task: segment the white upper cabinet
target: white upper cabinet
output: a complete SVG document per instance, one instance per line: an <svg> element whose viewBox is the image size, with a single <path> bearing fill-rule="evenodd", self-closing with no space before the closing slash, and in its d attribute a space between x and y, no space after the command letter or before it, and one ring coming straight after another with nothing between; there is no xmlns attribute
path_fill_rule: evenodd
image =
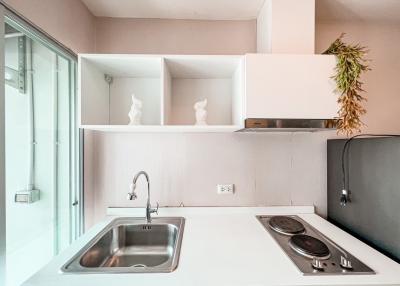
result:
<svg viewBox="0 0 400 286"><path fill-rule="evenodd" d="M338 96L335 92L335 83L332 77L335 72L336 60L334 56L324 55L295 55L273 54L249 54L245 56L245 118L296 119L331 119L337 117L339 107L337 102Z"/></svg>
<svg viewBox="0 0 400 286"><path fill-rule="evenodd" d="M334 92L335 84L332 78L336 61L334 56L316 55L301 55L249 54L245 56L179 55L89 55L79 55L79 95L80 127L85 129L142 132L232 132L243 128L245 118L296 119L330 119L336 117L338 109L337 96ZM142 102L142 110L141 125L128 125L132 93ZM207 98L207 125L195 125L195 116L194 103Z"/></svg>
<svg viewBox="0 0 400 286"><path fill-rule="evenodd" d="M81 54L79 58L79 78L80 128L97 130L147 132L231 132L240 129L243 125L244 71L244 56L186 56L174 55L170 56L154 55L125 55ZM128 125L130 121L128 115L132 102L131 97L133 93L142 103L141 125ZM206 108L208 113L207 120L208 125L196 125L194 103L205 99L209 102Z"/></svg>

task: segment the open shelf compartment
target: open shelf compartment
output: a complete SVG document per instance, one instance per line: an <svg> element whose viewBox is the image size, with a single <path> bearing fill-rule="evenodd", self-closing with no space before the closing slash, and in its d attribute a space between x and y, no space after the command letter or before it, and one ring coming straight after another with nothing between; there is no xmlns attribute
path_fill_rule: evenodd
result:
<svg viewBox="0 0 400 286"><path fill-rule="evenodd" d="M164 89L163 104L164 108L163 113L163 123L166 125L195 125L195 115L194 104L198 101L207 99L207 122L209 126L225 126L240 125L242 121L243 73L242 57L236 56L169 56L164 58L163 73Z"/></svg>
<svg viewBox="0 0 400 286"><path fill-rule="evenodd" d="M162 61L162 57L150 56L112 55L82 55L79 62L80 66L80 80L79 87L81 96L80 99L80 112L81 116L80 121L82 127L116 125L129 125L129 119L128 115L131 105L131 95L134 93L136 97L142 101L142 125L161 125L161 113L162 91L161 79ZM111 83L107 82L106 76L111 76Z"/></svg>

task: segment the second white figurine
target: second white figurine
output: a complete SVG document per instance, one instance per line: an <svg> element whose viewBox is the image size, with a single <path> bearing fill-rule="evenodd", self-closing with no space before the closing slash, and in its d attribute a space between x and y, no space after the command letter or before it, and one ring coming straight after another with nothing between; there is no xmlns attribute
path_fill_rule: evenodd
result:
<svg viewBox="0 0 400 286"><path fill-rule="evenodd" d="M128 116L130 120L129 125L141 125L142 109L142 101L136 98L134 93L131 95L132 103Z"/></svg>
<svg viewBox="0 0 400 286"><path fill-rule="evenodd" d="M195 115L196 121L195 125L207 125L207 109L206 111L207 103L207 99L204 99L204 100L196 102L194 105Z"/></svg>

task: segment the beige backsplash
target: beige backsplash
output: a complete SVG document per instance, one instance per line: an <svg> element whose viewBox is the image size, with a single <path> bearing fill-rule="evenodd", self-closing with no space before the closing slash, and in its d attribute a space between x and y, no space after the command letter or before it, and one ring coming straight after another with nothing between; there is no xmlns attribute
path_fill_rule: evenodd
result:
<svg viewBox="0 0 400 286"><path fill-rule="evenodd" d="M287 205L315 205L318 213L326 215L326 138L335 137L335 132L305 133L255 133L195 134L173 133L156 134L146 133L107 133L86 131L85 140L85 202L87 227L101 219L105 214L107 207L144 206L147 198L144 179L138 183L138 201L128 201L126 197L132 178L137 171L144 170L149 173L151 182L151 200L154 205L158 201L161 206L179 206L182 201L185 206L264 206ZM235 183L235 195L217 195L216 184Z"/></svg>

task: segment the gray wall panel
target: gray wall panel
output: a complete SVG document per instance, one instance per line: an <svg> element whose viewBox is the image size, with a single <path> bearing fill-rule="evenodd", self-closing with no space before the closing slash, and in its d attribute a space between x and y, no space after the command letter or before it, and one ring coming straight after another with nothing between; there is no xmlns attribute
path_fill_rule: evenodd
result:
<svg viewBox="0 0 400 286"><path fill-rule="evenodd" d="M346 140L328 140L328 175L328 219L397 261L400 262L400 138L366 138L353 140L350 144L348 160L348 184L351 195L352 202L344 207L340 206L339 200L342 187L341 156L342 149Z"/></svg>

